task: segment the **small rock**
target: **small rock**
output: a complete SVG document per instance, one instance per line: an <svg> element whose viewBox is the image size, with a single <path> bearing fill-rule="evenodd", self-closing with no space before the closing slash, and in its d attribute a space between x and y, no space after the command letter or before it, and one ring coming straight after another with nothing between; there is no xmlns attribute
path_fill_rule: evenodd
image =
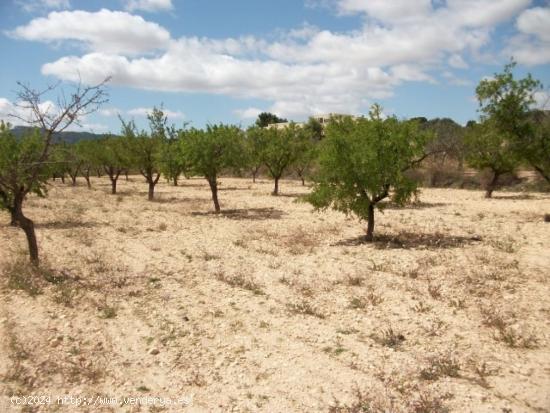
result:
<svg viewBox="0 0 550 413"><path fill-rule="evenodd" d="M160 354L158 353L160 352L158 348L152 348L149 350L149 354L154 355Z"/></svg>

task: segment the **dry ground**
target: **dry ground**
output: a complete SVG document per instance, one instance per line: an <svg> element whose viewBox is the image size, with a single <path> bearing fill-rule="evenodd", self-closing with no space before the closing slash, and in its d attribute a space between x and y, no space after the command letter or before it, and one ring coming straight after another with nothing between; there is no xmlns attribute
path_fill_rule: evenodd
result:
<svg viewBox="0 0 550 413"><path fill-rule="evenodd" d="M484 200L481 191L424 189L413 209L389 208L376 219L377 242L369 246L356 241L363 233L361 223L336 212L314 213L309 205L295 201L308 190L291 181L282 182L283 197L271 197L272 182L265 180L255 184L245 179L221 179L220 199L226 214L214 216L206 180L184 180L179 188L159 183L156 202L146 201L146 185L140 177L131 177L130 182L120 181L120 195L110 195L107 179L95 179L93 190L53 183L48 199L30 198L25 211L35 220L42 254L54 283L28 279L22 231L9 227L8 214L0 213L1 322L0 339L0 411L21 411L8 403L12 394L126 397L131 396L194 397L190 407L135 406L44 406L23 411L97 412L214 411L317 412L375 411L408 412L550 412L550 223L543 222L542 214L550 211L550 195L497 192L494 200Z"/></svg>

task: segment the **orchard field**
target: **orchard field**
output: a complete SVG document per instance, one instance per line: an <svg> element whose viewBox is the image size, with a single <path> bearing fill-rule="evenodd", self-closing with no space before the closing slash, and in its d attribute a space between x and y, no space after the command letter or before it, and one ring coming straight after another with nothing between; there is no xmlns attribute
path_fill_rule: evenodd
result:
<svg viewBox="0 0 550 413"><path fill-rule="evenodd" d="M299 198L310 190L297 181L282 180L278 197L271 196L273 180L220 178L219 192L222 214L214 214L209 186L204 178L182 179L178 187L159 181L153 202L147 201L147 188L141 176L130 176L129 182L120 178L117 195L111 195L109 178L92 178L92 190L81 181L76 187L52 182L48 198L29 197L24 212L34 220L43 261L38 270L29 266L24 233L10 225L9 213L0 213L1 320L0 355L1 394L0 411L178 412L182 411L349 412L375 411L408 412L550 412L550 252L550 224L542 221L550 203L549 193L497 192L492 199L484 199L482 191L450 189L422 189L412 208L389 207L377 216L375 242L363 244L364 223L335 211L316 212ZM114 398L150 396L193 399L189 406L79 406L45 405L24 410L10 405L9 395L97 395Z"/></svg>

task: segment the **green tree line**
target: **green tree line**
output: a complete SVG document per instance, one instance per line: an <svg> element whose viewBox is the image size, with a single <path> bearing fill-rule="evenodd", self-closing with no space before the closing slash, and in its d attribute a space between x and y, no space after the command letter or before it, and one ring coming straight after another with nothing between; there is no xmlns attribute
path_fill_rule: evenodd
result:
<svg viewBox="0 0 550 413"><path fill-rule="evenodd" d="M162 107L153 109L148 116L148 129L139 129L134 122L121 119L121 133L75 143L53 143L52 136L104 101L103 85L81 90L74 96L77 105L51 119L40 111L40 94L24 88L20 99L36 111L35 118L44 120L21 136L15 136L9 125L2 123L0 127L0 206L10 212L13 225L20 226L28 237L31 260L38 264L38 249L32 221L23 214L23 203L28 193L45 196L48 179L69 177L73 186L81 176L91 189L94 176L109 176L112 194L116 194L118 180L124 175L140 173L148 187L148 200L155 200L155 188L161 177L177 186L181 176L201 176L208 182L215 213L222 211L218 188L219 177L225 174L250 174L254 182L262 169L273 181L273 196L280 193L280 178L291 173L300 178L304 185L306 179L312 180L312 190L304 199L320 210L330 208L355 215L367 222L365 241L374 240L375 210L384 208L390 202L403 206L414 198L419 184L411 172L428 158L442 162L448 159L490 173L485 196L491 197L501 176L523 166L531 167L550 183L550 117L547 112L534 110L535 95L543 86L530 76L520 79L513 77L514 61L505 66L504 71L481 81L476 89L480 115L478 122L471 122L464 128L447 119L428 121L424 118L404 119L384 115L380 105L373 105L367 117L335 116L323 127L313 118L303 125L287 121L284 125L271 125L285 120L266 113L261 114L256 124L245 130L236 125L216 124L200 128L170 125Z"/></svg>

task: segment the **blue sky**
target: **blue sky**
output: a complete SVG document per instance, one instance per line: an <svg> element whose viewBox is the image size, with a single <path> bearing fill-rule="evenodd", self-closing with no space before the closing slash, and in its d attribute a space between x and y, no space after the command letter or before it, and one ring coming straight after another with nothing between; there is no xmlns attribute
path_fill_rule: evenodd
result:
<svg viewBox="0 0 550 413"><path fill-rule="evenodd" d="M270 111L299 122L311 115L332 112L364 115L372 103L379 102L387 113L403 117L450 117L461 123L476 117L475 85L483 78L501 70L512 55L517 61L517 77L530 72L546 86L550 85L550 5L549 1L511 0L285 0L112 0L106 1L54 0L5 0L0 3L0 45L4 61L0 83L0 119L9 119L8 114L19 110L14 104L18 80L40 89L61 79L66 88L79 77L84 83L93 84L110 75L109 92L110 100L100 111L81 120L82 129L99 133L120 130L117 113L145 127L145 115L152 107L163 104L171 123L201 127L208 123L226 122L249 125L260 111ZM547 89L536 95L539 102L546 102ZM50 110L55 110L55 94L44 98L51 99Z"/></svg>

